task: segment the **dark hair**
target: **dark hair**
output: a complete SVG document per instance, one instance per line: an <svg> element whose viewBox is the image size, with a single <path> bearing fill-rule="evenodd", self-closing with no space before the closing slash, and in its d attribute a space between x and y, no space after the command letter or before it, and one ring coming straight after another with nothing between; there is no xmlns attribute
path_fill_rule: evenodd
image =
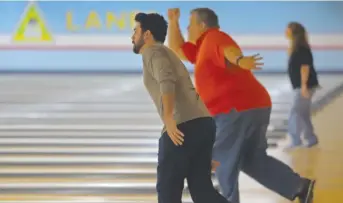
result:
<svg viewBox="0 0 343 203"><path fill-rule="evenodd" d="M151 33L155 41L159 42L164 43L166 38L168 25L167 21L165 20L163 16L156 13L148 13L150 14L142 13L137 13L135 17L135 21L140 23L142 31L144 32L149 30Z"/></svg>
<svg viewBox="0 0 343 203"><path fill-rule="evenodd" d="M292 51L294 51L301 47L311 48L310 47L307 38L307 32L304 26L297 22L291 22L288 24L288 28L290 28L292 36Z"/></svg>
<svg viewBox="0 0 343 203"><path fill-rule="evenodd" d="M199 21L204 23L205 24L207 28L219 28L219 22L218 17L214 11L208 8L196 8L191 11L191 13L196 13Z"/></svg>

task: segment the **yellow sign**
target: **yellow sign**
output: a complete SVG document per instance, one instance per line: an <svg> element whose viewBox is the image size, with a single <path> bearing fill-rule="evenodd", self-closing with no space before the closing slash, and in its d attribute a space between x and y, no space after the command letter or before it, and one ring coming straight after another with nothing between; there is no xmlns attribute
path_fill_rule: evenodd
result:
<svg viewBox="0 0 343 203"><path fill-rule="evenodd" d="M49 42L53 41L53 38L46 25L44 21L42 16L40 15L38 7L33 3L29 3L28 7L27 5L26 11L23 14L23 16L15 33L14 32L13 40L17 42L32 42L30 43L39 42Z"/></svg>
<svg viewBox="0 0 343 203"><path fill-rule="evenodd" d="M72 20L74 20L74 15L79 15L69 10L66 14L66 27L68 31L75 32L82 32L90 30L95 30L99 31L106 30L113 30L115 29L119 31L128 31L133 29L135 25L135 21L134 19L138 11L131 11L113 12L99 13L95 10L91 10L87 13L87 17L83 21L83 23L76 23ZM154 12L149 12L152 13Z"/></svg>

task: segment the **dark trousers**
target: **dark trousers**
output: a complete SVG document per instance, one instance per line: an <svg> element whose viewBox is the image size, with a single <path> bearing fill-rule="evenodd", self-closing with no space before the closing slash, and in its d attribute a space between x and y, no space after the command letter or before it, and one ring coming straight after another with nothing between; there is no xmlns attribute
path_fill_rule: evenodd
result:
<svg viewBox="0 0 343 203"><path fill-rule="evenodd" d="M198 118L178 125L178 129L185 134L183 146L177 146L172 142L167 133L163 133L159 141L158 163L157 172L157 181L158 203L181 203L183 188L184 190L184 180L186 179L191 196L194 203L228 203L228 201L216 191L213 185L211 177L211 168L212 150L215 138L216 127L213 118Z"/></svg>

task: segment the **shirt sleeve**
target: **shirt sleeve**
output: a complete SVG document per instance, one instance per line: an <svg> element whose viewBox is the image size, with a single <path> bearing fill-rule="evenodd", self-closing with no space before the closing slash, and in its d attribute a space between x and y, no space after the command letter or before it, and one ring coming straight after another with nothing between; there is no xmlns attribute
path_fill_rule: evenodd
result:
<svg viewBox="0 0 343 203"><path fill-rule="evenodd" d="M227 60L225 59L224 50L224 49L232 46L238 48L239 50L239 48L235 41L229 36L222 32L211 32L204 38L200 49L197 55L200 64L201 63L207 63L207 61L210 61L218 67L226 68L232 66L236 67L238 66L232 64Z"/></svg>
<svg viewBox="0 0 343 203"><path fill-rule="evenodd" d="M238 48L239 48L238 44L236 43L232 37L227 34L223 32L214 32L213 34L212 32L210 36L209 34L209 38L213 39L211 41L219 46L223 48L231 47L232 46Z"/></svg>
<svg viewBox="0 0 343 203"><path fill-rule="evenodd" d="M154 52L152 55L150 63L152 76L155 78L159 85L160 89L161 94L174 93L175 89L176 75L171 62L166 53L160 52Z"/></svg>
<svg viewBox="0 0 343 203"><path fill-rule="evenodd" d="M301 48L298 53L298 58L300 65L311 65L313 63L312 60L312 55L310 50L305 48Z"/></svg>
<svg viewBox="0 0 343 203"><path fill-rule="evenodd" d="M197 50L196 45L189 42L184 43L181 47L181 48L185 56L188 60L190 62L193 64L197 63L196 62L196 58Z"/></svg>

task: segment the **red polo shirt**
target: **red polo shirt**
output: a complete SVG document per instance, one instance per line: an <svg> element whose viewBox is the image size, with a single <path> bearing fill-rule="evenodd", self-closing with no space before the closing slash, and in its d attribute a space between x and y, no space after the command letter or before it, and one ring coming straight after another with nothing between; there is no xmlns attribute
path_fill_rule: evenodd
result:
<svg viewBox="0 0 343 203"><path fill-rule="evenodd" d="M196 44L194 44L187 42L182 47L184 54L191 63L195 64L194 77L195 75L195 83L197 91L212 115L216 115L222 113L228 113L231 109L235 109L238 111L242 111L257 108L271 107L271 99L267 91L264 87L255 77L251 71L243 69L226 61L224 54L224 48L226 47L233 46L240 49L240 48L232 38L218 29L210 29L203 34L197 41Z"/></svg>

